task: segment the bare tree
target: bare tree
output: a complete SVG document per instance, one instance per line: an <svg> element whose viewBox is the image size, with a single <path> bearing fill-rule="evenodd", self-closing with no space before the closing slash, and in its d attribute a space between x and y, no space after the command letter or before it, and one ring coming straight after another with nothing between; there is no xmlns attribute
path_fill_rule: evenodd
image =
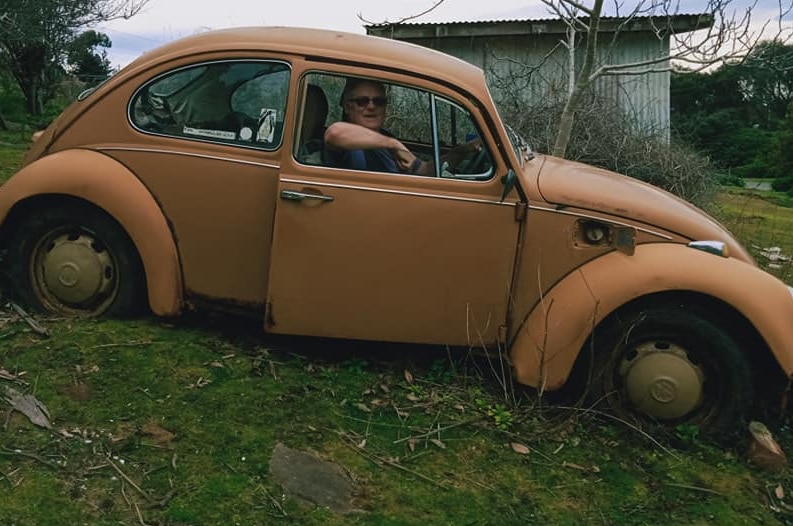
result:
<svg viewBox="0 0 793 526"><path fill-rule="evenodd" d="M63 72L63 65L70 45L83 29L104 21L135 16L149 0L3 0L0 10L0 64L12 74L24 95L29 113L39 116L43 111L44 103L52 94L55 85Z"/></svg>
<svg viewBox="0 0 793 526"><path fill-rule="evenodd" d="M684 64L690 71L699 71L720 63L739 61L749 54L773 22L769 20L759 27L753 25L752 15L757 2L742 10L736 9L732 0L708 0L703 17L705 28L700 31L680 33L674 28L675 17L679 14L680 5L670 0L638 0L629 12L623 13L624 3L620 0L614 0L612 11L618 26L610 31L610 41L604 44L599 41L604 10L604 0L594 0L589 4L575 0L541 0L551 13L561 18L568 27L567 38L559 43L569 50L568 74L570 79L569 89L552 150L554 155L563 157L567 150L576 113L580 110L585 95L600 77L616 75L641 75L670 71L674 64ZM669 53L645 60L628 63L611 63L609 51L623 32L640 19L647 21L658 40L668 46ZM784 33L781 22L793 7L791 3L785 5L779 0L775 39L786 40L791 36ZM585 35L585 48L580 68L575 62L576 35Z"/></svg>

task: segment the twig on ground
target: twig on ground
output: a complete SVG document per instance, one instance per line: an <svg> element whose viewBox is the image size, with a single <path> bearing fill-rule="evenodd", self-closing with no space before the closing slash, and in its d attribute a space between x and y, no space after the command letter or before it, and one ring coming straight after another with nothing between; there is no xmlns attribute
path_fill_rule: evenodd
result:
<svg viewBox="0 0 793 526"><path fill-rule="evenodd" d="M149 526L144 520L140 511L139 507L137 503L134 503L134 507L138 517L139 521L142 526Z"/></svg>
<svg viewBox="0 0 793 526"><path fill-rule="evenodd" d="M44 327L20 306L14 302L10 302L11 307L31 328L34 332L42 336L46 337L50 337L51 333L48 329Z"/></svg>
<svg viewBox="0 0 793 526"><path fill-rule="evenodd" d="M273 497L265 487L259 484L259 488L270 501L272 503L273 507L277 509L280 513L280 517L288 517L288 515L281 504L275 497Z"/></svg>
<svg viewBox="0 0 793 526"><path fill-rule="evenodd" d="M0 449L0 454L11 456L15 455L29 458L37 461L53 469L57 469L60 467L54 463L49 461L38 455L33 453L29 453L18 449L12 450L6 448L2 448L4 449Z"/></svg>
<svg viewBox="0 0 793 526"><path fill-rule="evenodd" d="M680 457L660 443L660 442L646 432L627 421L609 413L591 408L583 408L564 406L555 406L560 409L569 410L586 414L586 413L590 413L605 417L620 423L633 430L643 436L664 452L679 461Z"/></svg>
<svg viewBox="0 0 793 526"><path fill-rule="evenodd" d="M108 457L107 461L112 468L121 476L123 480L130 484L136 491L148 501L152 498L145 492L128 476Z"/></svg>
<svg viewBox="0 0 793 526"><path fill-rule="evenodd" d="M396 444L411 440L415 440L424 439L429 437L454 428L465 425L475 423L484 419L484 416L477 416L477 417L458 422L442 427L436 427L427 432L398 439L392 442Z"/></svg>
<svg viewBox="0 0 793 526"><path fill-rule="evenodd" d="M19 384L27 384L21 378L22 374L26 374L24 372L21 374L15 374L8 371L4 369L0 369L0 379L11 381L15 382Z"/></svg>
<svg viewBox="0 0 793 526"><path fill-rule="evenodd" d="M356 443L346 433L342 432L340 434L343 438L342 443L368 460L377 465L381 466L386 465L409 474L444 490L449 490L446 486L435 480L427 476L401 465L398 463L375 454L370 451L358 448Z"/></svg>
<svg viewBox="0 0 793 526"><path fill-rule="evenodd" d="M724 494L712 489L695 486L683 484L675 483L667 483L669 482L663 484L667 486L674 487L695 491L718 495L719 496L724 496Z"/></svg>
<svg viewBox="0 0 793 526"><path fill-rule="evenodd" d="M127 504L130 508L132 507L132 503L128 496L127 495L125 489L126 485L124 481L122 479L121 486L121 493L123 498Z"/></svg>
<svg viewBox="0 0 793 526"><path fill-rule="evenodd" d="M89 348L92 349L112 348L117 347L127 347L144 346L151 345L158 342L145 340L138 341L134 341L122 343L118 343L100 344Z"/></svg>
<svg viewBox="0 0 793 526"><path fill-rule="evenodd" d="M177 493L177 489L172 489L166 493L166 494L163 498L158 500L151 503L146 506L147 509L163 509L167 507L167 506Z"/></svg>

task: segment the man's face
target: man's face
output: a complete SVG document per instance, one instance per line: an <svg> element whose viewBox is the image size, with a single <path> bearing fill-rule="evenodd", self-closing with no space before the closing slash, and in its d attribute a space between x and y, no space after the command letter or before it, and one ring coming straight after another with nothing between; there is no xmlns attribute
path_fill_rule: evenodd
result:
<svg viewBox="0 0 793 526"><path fill-rule="evenodd" d="M372 82L364 82L357 85L347 96L344 103L344 109L349 121L373 130L379 130L384 123L387 103L383 88L379 84Z"/></svg>

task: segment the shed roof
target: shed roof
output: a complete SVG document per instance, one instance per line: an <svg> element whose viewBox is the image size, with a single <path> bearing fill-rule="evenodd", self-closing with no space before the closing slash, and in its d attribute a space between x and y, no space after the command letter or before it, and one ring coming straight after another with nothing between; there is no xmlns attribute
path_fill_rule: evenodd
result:
<svg viewBox="0 0 793 526"><path fill-rule="evenodd" d="M541 19L518 19L440 22L411 22L372 24L364 26L368 34L400 39L487 36L507 36L553 34L565 34L568 27L561 18L543 18ZM681 14L670 17L600 17L600 31L606 33L618 31L625 32L643 32L667 29L674 33L683 33L711 27L714 21L713 15L708 12L698 14ZM582 16L581 21L587 23L588 19Z"/></svg>

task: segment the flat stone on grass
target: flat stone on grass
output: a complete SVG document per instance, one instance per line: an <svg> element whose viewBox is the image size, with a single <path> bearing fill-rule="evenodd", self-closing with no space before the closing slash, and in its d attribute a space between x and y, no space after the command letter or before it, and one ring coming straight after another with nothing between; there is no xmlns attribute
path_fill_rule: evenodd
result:
<svg viewBox="0 0 793 526"><path fill-rule="evenodd" d="M337 464L323 460L313 453L292 449L278 442L274 449L269 466L270 472L274 478L284 489L287 495L320 507L326 507L334 512L343 514L353 511L351 503L355 488L354 482L345 470Z"/></svg>

